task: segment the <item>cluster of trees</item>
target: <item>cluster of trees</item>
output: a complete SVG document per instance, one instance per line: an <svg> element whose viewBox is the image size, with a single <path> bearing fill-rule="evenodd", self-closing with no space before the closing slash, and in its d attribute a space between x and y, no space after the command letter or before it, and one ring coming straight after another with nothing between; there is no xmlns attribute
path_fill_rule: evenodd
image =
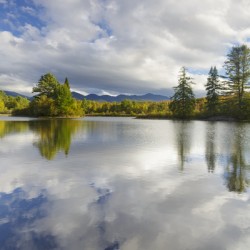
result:
<svg viewBox="0 0 250 250"><path fill-rule="evenodd" d="M172 101L169 106L173 116L184 119L194 116L202 117L217 116L223 116L232 117L240 119L250 119L250 94L246 92L250 75L250 49L245 45L233 47L227 56L227 59L224 64L225 76L219 76L216 67L211 67L205 87L207 92L206 96L205 109L203 108L200 113L195 112L195 99L192 88L193 83L191 78L187 76L185 67L181 69L178 82L178 86L174 88L175 92L172 98Z"/></svg>
<svg viewBox="0 0 250 250"><path fill-rule="evenodd" d="M37 86L33 87L33 92L37 94L30 104L27 110L27 113L33 116L51 116L64 117L83 116L83 111L81 107L81 102L73 98L70 90L70 86L67 77L63 84L59 83L55 76L50 73L46 73L48 74L43 75L38 82Z"/></svg>
<svg viewBox="0 0 250 250"><path fill-rule="evenodd" d="M29 105L29 100L26 98L19 96L16 97L8 96L4 93L6 92L0 91L0 113L5 113L7 114L12 112L13 111L22 110L28 107Z"/></svg>
<svg viewBox="0 0 250 250"><path fill-rule="evenodd" d="M140 101L124 100L120 102L101 102L86 100L86 99L82 101L82 107L86 115L92 115L115 116L139 116L139 115L143 116L148 114L160 116L165 116L170 112L168 107L169 101L155 102L144 101Z"/></svg>
<svg viewBox="0 0 250 250"><path fill-rule="evenodd" d="M86 100L82 100L82 107L86 115L93 116L132 116L142 118L167 118L178 117L171 110L171 105L172 101L151 102L149 101L139 101L125 100L121 102L102 102ZM202 117L206 112L206 102L207 104L206 98L196 98L194 104L194 109L192 115L194 117Z"/></svg>
<svg viewBox="0 0 250 250"><path fill-rule="evenodd" d="M25 115L39 117L47 116L48 117L80 117L84 115L122 116L136 116L141 115L143 116L148 114L158 116L162 116L169 115L168 102L138 102L129 100L125 100L121 102L116 102L112 103L108 102L104 102L90 101L85 99L80 101L73 98L70 89L70 85L68 79L66 78L63 84L59 83L55 76L51 73L47 73L40 78L37 84L33 89L33 93L37 93L36 94L32 101L27 100L24 106L20 107L20 104L17 109L12 109L12 113L15 115ZM14 97L5 97L10 99ZM18 96L17 100L19 100Z"/></svg>
<svg viewBox="0 0 250 250"><path fill-rule="evenodd" d="M67 77L63 84L59 83L55 76L50 73L45 74L39 79L38 83L33 89L33 93L37 94L30 103L27 99L20 97L7 97L4 93L0 91L0 113L12 111L13 114L18 115L64 117L77 117L85 115L126 116L132 116L158 118L172 118L174 117L182 119L197 118L205 118L217 116L230 117L240 119L250 119L250 95L247 91L250 74L250 49L245 45L240 45L232 48L228 54L227 59L224 64L225 73L224 77L219 75L216 67L211 67L208 75L207 82L205 86L207 94L204 98L195 99L192 87L193 83L191 78L187 74L185 67L181 68L178 80L178 84L174 89L174 94L170 101L156 102L137 102L129 100L125 100L121 102L109 103L84 100L80 101L73 98L70 89L70 85Z"/></svg>

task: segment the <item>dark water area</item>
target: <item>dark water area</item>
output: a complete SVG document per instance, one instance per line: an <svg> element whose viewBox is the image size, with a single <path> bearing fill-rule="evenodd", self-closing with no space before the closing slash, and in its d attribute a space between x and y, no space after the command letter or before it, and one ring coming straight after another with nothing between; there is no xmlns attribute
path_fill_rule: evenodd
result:
<svg viewBox="0 0 250 250"><path fill-rule="evenodd" d="M41 120L25 118L0 117L0 249L61 249L114 250L118 249L129 250L152 250L213 249L248 250L250 245L250 123L192 121L188 122L162 120L140 120L129 118L104 118L94 117L79 119L59 119Z"/></svg>

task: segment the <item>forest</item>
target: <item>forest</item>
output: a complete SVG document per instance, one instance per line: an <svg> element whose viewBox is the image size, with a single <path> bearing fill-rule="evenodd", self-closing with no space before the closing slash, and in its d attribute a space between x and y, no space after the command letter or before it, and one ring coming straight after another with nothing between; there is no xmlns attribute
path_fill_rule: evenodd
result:
<svg viewBox="0 0 250 250"><path fill-rule="evenodd" d="M250 120L250 93L246 90L249 88L250 68L250 49L245 45L239 45L231 48L223 65L224 75L219 75L215 65L210 68L205 86L206 92L206 96L202 98L195 98L193 91L193 85L195 84L189 75L185 67L180 68L177 85L174 89L174 93L169 101L156 102L123 100L122 102L101 102L85 100L77 100L72 97L69 80L66 77L64 83L60 83L53 74L47 73L40 78L37 84L33 89L34 97L31 101L20 96L16 97L7 96L3 91L0 91L0 113L16 115L39 117L81 117L85 115L92 116L131 116L140 118L185 119L205 119L218 120L223 119L246 120Z"/></svg>

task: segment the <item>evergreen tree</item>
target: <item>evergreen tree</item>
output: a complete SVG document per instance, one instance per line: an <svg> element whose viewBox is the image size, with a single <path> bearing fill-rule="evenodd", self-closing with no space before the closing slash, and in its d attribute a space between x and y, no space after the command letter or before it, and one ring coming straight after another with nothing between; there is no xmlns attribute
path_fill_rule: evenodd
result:
<svg viewBox="0 0 250 250"><path fill-rule="evenodd" d="M182 67L180 71L180 75L178 81L178 86L174 88L175 92L173 96L171 97L172 101L169 107L171 111L172 111L174 116L181 118L187 118L191 116L194 110L195 104L195 98L192 89L191 85L192 83L191 78L186 75L186 71L185 67Z"/></svg>
<svg viewBox="0 0 250 250"><path fill-rule="evenodd" d="M237 98L237 102L239 109L242 109L243 105L243 99L246 86L250 77L250 49L245 45L240 45L242 46L237 46L233 47L227 56L227 60L225 61L224 66L226 72L227 84L228 88L227 89L227 93L232 94Z"/></svg>
<svg viewBox="0 0 250 250"><path fill-rule="evenodd" d="M57 109L58 115L66 115L70 112L68 112L70 109L73 103L73 99L72 95L70 91L70 87L68 81L66 84L66 82L63 84L61 84L57 87L56 92L56 97L55 101Z"/></svg>
<svg viewBox="0 0 250 250"><path fill-rule="evenodd" d="M210 114L216 114L217 110L218 110L219 98L219 92L221 89L221 85L220 87L218 72L216 68L217 67L211 67L210 71L209 72L209 76L208 76L206 85L205 85L207 93L206 95L207 103L207 109Z"/></svg>
<svg viewBox="0 0 250 250"><path fill-rule="evenodd" d="M61 116L65 117L74 116L83 116L83 110L81 107L81 102L77 102L72 96L68 79L66 78L64 84L60 84L55 77L50 73L48 73L43 76L40 79L37 86L33 88L33 92L39 92L38 96L31 102L30 107L30 111L32 115L37 116Z"/></svg>
<svg viewBox="0 0 250 250"><path fill-rule="evenodd" d="M65 79L64 86L65 84L68 88L69 90L70 88L69 82L67 76Z"/></svg>
<svg viewBox="0 0 250 250"><path fill-rule="evenodd" d="M58 88L59 84L59 83L54 75L50 73L48 73L44 75L39 79L37 86L33 88L33 92L37 92L39 93L38 96L44 95L48 97L49 98L53 98L55 97L56 89Z"/></svg>

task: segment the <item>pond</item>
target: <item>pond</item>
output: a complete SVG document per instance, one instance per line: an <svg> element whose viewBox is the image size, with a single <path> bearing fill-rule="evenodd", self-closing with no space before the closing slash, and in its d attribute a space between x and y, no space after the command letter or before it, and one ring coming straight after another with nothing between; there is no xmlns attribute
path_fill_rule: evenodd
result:
<svg viewBox="0 0 250 250"><path fill-rule="evenodd" d="M250 198L249 194L250 174L250 123L244 123L191 121L187 122L164 120L141 120L130 118L112 118L90 117L79 119L40 119L0 117L0 249L62 249L113 250L117 249L130 250L141 250L224 249L249 249L250 241Z"/></svg>

